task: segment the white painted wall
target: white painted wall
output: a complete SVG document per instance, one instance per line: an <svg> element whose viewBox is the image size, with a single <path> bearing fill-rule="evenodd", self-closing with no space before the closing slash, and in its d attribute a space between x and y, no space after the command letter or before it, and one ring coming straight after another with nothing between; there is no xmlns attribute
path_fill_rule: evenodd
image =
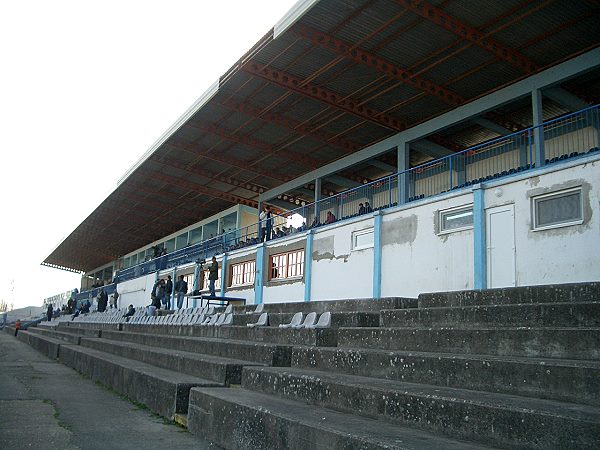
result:
<svg viewBox="0 0 600 450"><path fill-rule="evenodd" d="M317 229L313 237L312 268L312 277L311 300L349 299L358 298L372 297L373 257L373 248L358 250L352 250L352 233L356 231L374 227L372 215L368 214L351 222Z"/></svg>
<svg viewBox="0 0 600 450"><path fill-rule="evenodd" d="M148 306L151 302L150 295L156 278L156 274L149 274L149 275L119 283L117 287L120 296L118 301L120 309L131 304L136 308L142 306Z"/></svg>
<svg viewBox="0 0 600 450"><path fill-rule="evenodd" d="M382 272L381 297L400 296L414 297L423 292L444 291L468 289L473 288L473 229L438 235L435 227L437 211L465 205L473 204L471 192L450 197L385 214L382 223Z"/></svg>
<svg viewBox="0 0 600 450"><path fill-rule="evenodd" d="M516 280L517 286L557 283L592 281L600 281L600 160L566 169L557 169L546 174L511 183L506 182L497 184L485 190L485 204L488 208L514 202L515 214ZM587 208L588 221L583 224L538 231L532 231L532 196L582 185L584 186L584 216Z"/></svg>

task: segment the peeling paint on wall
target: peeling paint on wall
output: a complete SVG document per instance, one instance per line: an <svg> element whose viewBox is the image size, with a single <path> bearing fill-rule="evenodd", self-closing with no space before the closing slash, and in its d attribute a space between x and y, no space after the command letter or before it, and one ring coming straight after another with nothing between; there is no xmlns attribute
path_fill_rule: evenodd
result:
<svg viewBox="0 0 600 450"><path fill-rule="evenodd" d="M382 246L397 244L412 244L416 238L418 226L418 217L414 214L407 217L401 217L388 221L384 221L382 225Z"/></svg>
<svg viewBox="0 0 600 450"><path fill-rule="evenodd" d="M313 244L312 261L319 261L323 259L327 259L331 260L335 258L334 247L334 236L329 236L322 238L318 239L314 239Z"/></svg>

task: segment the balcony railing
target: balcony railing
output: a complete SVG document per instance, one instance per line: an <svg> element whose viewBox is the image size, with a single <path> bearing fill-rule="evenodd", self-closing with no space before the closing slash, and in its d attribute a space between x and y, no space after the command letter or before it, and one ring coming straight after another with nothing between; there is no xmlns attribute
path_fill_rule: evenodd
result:
<svg viewBox="0 0 600 450"><path fill-rule="evenodd" d="M272 229L284 234L281 230L286 224L288 218L297 214L305 220L300 230L322 225L328 221L335 221L437 195L506 176L513 175L542 165L536 160L535 143L536 127L531 127L515 133L500 137L457 153L432 161L301 207L272 218ZM544 135L545 165L598 150L600 125L599 104L592 107L548 121L539 126ZM120 282L199 260L207 259L217 254L255 244L267 239L264 232L267 224L263 222L235 230L119 271L116 280Z"/></svg>

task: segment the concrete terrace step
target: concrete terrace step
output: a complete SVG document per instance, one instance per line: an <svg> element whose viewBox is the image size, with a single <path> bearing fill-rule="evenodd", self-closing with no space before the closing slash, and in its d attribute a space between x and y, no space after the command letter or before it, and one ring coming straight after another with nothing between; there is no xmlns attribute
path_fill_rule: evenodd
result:
<svg viewBox="0 0 600 450"><path fill-rule="evenodd" d="M225 339L182 336L160 335L138 332L140 333L111 331L103 331L102 337L114 341L132 342L157 348L166 348L176 350L256 362L274 366L289 366L291 361L292 346L258 342L251 342Z"/></svg>
<svg viewBox="0 0 600 450"><path fill-rule="evenodd" d="M452 326L459 323L463 328L466 324L498 327L509 326L519 326L540 327L544 326L559 327L600 327L600 301L595 302L559 303L541 303L494 305L484 305L453 307L442 307L399 310L386 310L381 312L381 327L426 326Z"/></svg>
<svg viewBox="0 0 600 450"><path fill-rule="evenodd" d="M582 405L461 389L449 388L325 372L283 368L245 368L241 386L246 389L357 415L399 423L459 439L476 440L502 446L520 446L532 448L595 448L600 440L600 408Z"/></svg>
<svg viewBox="0 0 600 450"><path fill-rule="evenodd" d="M253 342L260 342L285 345L337 346L337 329L283 329L273 326L249 328L245 326L223 326L219 327L209 326L175 326L167 327L163 326L127 324L123 326L123 331L131 332L154 333L161 335L178 336L189 336L214 338ZM254 316L256 321L259 316Z"/></svg>
<svg viewBox="0 0 600 450"><path fill-rule="evenodd" d="M203 379L198 377L156 367L142 362L121 357L96 350L79 346L63 345L61 349L59 359L62 363L72 368L133 400L144 404L155 413L172 420L176 413L188 413L189 391L193 386L212 387L219 387L223 384Z"/></svg>
<svg viewBox="0 0 600 450"><path fill-rule="evenodd" d="M434 307L466 306L504 304L539 303L580 302L598 301L600 297L600 282L591 282L587 283L578 283L517 287L493 289L419 294L418 303L419 308Z"/></svg>
<svg viewBox="0 0 600 450"><path fill-rule="evenodd" d="M193 388L190 393L190 401L188 417L188 425L190 432L204 436L229 449L285 449L294 450L317 449L379 450L388 449L468 449L482 448L475 444L448 439L398 425L338 412L242 389L215 389Z"/></svg>
<svg viewBox="0 0 600 450"><path fill-rule="evenodd" d="M20 330L17 335L17 339L29 345L46 356L52 359L57 359L59 356L60 347L66 342L54 338L42 335L31 333L25 330Z"/></svg>
<svg viewBox="0 0 600 450"><path fill-rule="evenodd" d="M62 323L54 330L61 332L80 335L90 337L99 337L102 331L100 328L92 327L93 324L87 324L88 326L83 327L79 327L78 324L74 324L70 322Z"/></svg>
<svg viewBox="0 0 600 450"><path fill-rule="evenodd" d="M237 384L241 382L242 366L261 365L260 363L180 351L156 348L149 346L126 342L113 341L105 339L96 339L82 338L81 346L94 349L160 367L177 371L183 373L191 374L220 383L222 385Z"/></svg>
<svg viewBox="0 0 600 450"><path fill-rule="evenodd" d="M380 320L380 312L358 312L335 312L331 313L331 325L333 328L344 327L375 327L379 326ZM295 313L269 313L269 322L270 326L277 327L281 324L286 324L290 322ZM239 314L233 316L233 325L246 326L246 324L256 322L257 316L253 314Z"/></svg>
<svg viewBox="0 0 600 450"><path fill-rule="evenodd" d="M485 355L460 355L444 353L433 353L360 349L294 347L291 367L336 373L427 384L525 396L600 406L600 361L562 360L519 357L501 357Z"/></svg>
<svg viewBox="0 0 600 450"><path fill-rule="evenodd" d="M600 328L550 328L508 327L506 328L346 328L338 330L338 346L346 348L370 348L375 349L470 354L558 358L596 360L600 359Z"/></svg>
<svg viewBox="0 0 600 450"><path fill-rule="evenodd" d="M78 345L81 338L81 334L76 334L59 331L58 329L48 329L33 327L27 329L27 331L33 334L52 338L69 343L76 345Z"/></svg>
<svg viewBox="0 0 600 450"><path fill-rule="evenodd" d="M297 312L303 312L306 314L313 311L319 314L328 311L333 313L338 312L378 312L383 309L393 309L412 308L417 307L419 301L415 298L388 297L377 299L370 298L364 299L331 300L303 302L269 303L264 304L264 311L270 313L282 313L293 314ZM235 314L254 311L257 305L247 305L243 307L234 307Z"/></svg>

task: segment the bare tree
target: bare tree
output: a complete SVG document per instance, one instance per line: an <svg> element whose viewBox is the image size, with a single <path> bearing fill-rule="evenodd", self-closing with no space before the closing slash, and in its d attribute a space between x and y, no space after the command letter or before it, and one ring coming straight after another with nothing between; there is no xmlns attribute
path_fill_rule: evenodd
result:
<svg viewBox="0 0 600 450"><path fill-rule="evenodd" d="M13 305L11 303L9 306L8 302L2 299L0 299L0 312L6 312L13 309Z"/></svg>

